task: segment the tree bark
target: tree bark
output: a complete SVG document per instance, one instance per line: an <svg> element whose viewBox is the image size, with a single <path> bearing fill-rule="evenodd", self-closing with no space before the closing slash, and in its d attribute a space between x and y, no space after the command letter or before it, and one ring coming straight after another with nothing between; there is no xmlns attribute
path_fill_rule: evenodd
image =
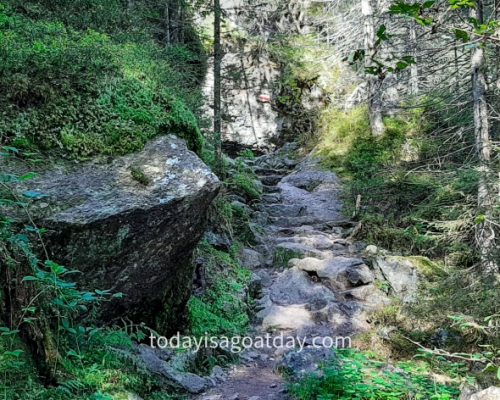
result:
<svg viewBox="0 0 500 400"><path fill-rule="evenodd" d="M383 134L385 130L382 113L381 94L381 86L382 82L380 78L370 73L366 73L366 77L368 89L368 107L371 131L374 136L379 136ZM361 6L364 17L364 34L365 56L365 68L373 67L374 63L373 61L376 53L375 41L375 28L374 15L373 0L362 0Z"/></svg>
<svg viewBox="0 0 500 400"><path fill-rule="evenodd" d="M222 126L221 103L221 71L222 57L221 30L221 11L220 0L214 0L214 102L213 106L214 112L214 138L216 165L219 173L222 173Z"/></svg>
<svg viewBox="0 0 500 400"><path fill-rule="evenodd" d="M492 175L490 167L491 153L490 124L488 108L487 91L487 85L485 73L486 60L484 48L482 43L478 43L472 52L471 62L472 72L472 86L474 117L474 127L476 147L479 164L478 207L478 212L483 216L480 223L477 224L476 231L476 240L484 272L488 274L496 274L498 271L498 266L494 258L496 236L491 214L495 205L495 197L494 179ZM472 17L477 19L478 23L483 23L482 2L478 1L477 8L472 10Z"/></svg>
<svg viewBox="0 0 500 400"><path fill-rule="evenodd" d="M412 21L409 28L410 38L410 44L412 47L412 55L414 62L410 67L410 91L412 96L417 96L419 92L419 81L417 61L417 46L418 42L417 41L416 28L414 22Z"/></svg>

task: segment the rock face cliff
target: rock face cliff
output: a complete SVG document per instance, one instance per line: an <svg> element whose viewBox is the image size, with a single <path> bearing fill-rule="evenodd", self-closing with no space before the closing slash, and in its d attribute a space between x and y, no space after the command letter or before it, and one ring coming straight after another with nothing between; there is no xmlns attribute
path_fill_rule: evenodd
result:
<svg viewBox="0 0 500 400"><path fill-rule="evenodd" d="M224 56L221 65L223 101L222 107L223 123L222 139L225 143L243 147L251 147L258 150L269 149L280 136L280 126L282 122L277 112L272 105L272 95L274 82L279 78L279 68L270 58L269 54L259 49L259 44L249 39L256 33L256 22L253 18L252 6L241 0L221 0L221 6L224 11L226 27L223 31L222 43ZM209 61L209 67L204 81L203 92L205 100L204 112L209 119L213 119L213 56ZM259 4L258 9L269 13L270 5Z"/></svg>
<svg viewBox="0 0 500 400"><path fill-rule="evenodd" d="M143 322L167 333L177 328L182 321L183 309L190 295L193 270L190 261L193 249L204 231L206 210L220 188L219 180L196 155L187 149L184 141L173 136L165 136L152 141L140 152L119 158L107 164L90 163L71 171L63 170L46 172L20 189L40 194L31 209L39 225L49 229L44 238L52 260L82 272L74 279L85 288L110 289L124 294L123 298L103 304L101 314L102 320L111 321L118 318L128 318L135 322Z"/></svg>

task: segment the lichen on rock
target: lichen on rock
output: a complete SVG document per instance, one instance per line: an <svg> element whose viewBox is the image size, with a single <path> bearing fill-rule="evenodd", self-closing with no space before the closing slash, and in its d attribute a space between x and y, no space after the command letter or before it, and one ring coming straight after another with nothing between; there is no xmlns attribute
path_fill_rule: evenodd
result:
<svg viewBox="0 0 500 400"><path fill-rule="evenodd" d="M108 164L90 163L71 170L63 169L48 171L17 188L21 191L31 190L42 193L44 206L40 207L42 200L33 202L31 209L38 225L47 229L44 239L52 260L82 272L75 276L80 286L93 290L97 288L123 293L124 297L102 304L101 317L108 322L126 317L135 322L143 322L166 333L178 328L182 321L183 309L190 295L193 271L191 260L192 251L204 232L207 209L221 187L218 179L194 153L188 150L184 141L173 136L164 136L151 141L142 151L118 158ZM148 185L138 181L131 174L131 168L140 169Z"/></svg>

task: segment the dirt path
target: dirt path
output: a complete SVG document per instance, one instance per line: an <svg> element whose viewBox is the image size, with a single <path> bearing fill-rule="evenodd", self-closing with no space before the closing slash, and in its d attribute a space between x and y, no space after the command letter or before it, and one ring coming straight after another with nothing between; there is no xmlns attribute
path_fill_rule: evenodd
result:
<svg viewBox="0 0 500 400"><path fill-rule="evenodd" d="M222 383L196 399L203 400L281 400L288 399L285 380L278 370L285 369L296 376L314 370L319 362L331 356L333 352L325 348L314 348L314 337L329 348L330 344L328 337L336 340L339 345L338 337L347 337L368 327L366 314L371 308L383 305L387 298L374 286L374 276L361 257L361 246L347 239L353 226L342 217L339 197L339 181L333 173L322 170L310 157L297 165L283 153L260 157L252 162L252 166L263 184L264 194L261 203L253 205L255 219L264 230L261 244L254 249L261 254L263 262L254 272L261 289L257 301L257 311L249 336L260 337L267 335L275 338L281 335L303 338L306 345L303 351L282 348L254 349L241 353L242 362L231 369Z"/></svg>

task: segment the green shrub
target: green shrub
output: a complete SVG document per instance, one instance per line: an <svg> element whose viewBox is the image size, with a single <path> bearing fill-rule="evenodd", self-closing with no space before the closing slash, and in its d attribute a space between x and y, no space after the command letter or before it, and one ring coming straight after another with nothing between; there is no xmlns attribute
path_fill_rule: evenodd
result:
<svg viewBox="0 0 500 400"><path fill-rule="evenodd" d="M425 363L403 362L396 364L397 370L383 369L385 364L375 360L360 352L349 350L339 350L333 362L328 362L322 369L322 377L314 375L290 386L290 391L293 397L300 400L325 400L329 399L342 400L401 400L420 399L449 400L457 398L460 392L455 386L448 386L438 383L432 379L430 371Z"/></svg>

